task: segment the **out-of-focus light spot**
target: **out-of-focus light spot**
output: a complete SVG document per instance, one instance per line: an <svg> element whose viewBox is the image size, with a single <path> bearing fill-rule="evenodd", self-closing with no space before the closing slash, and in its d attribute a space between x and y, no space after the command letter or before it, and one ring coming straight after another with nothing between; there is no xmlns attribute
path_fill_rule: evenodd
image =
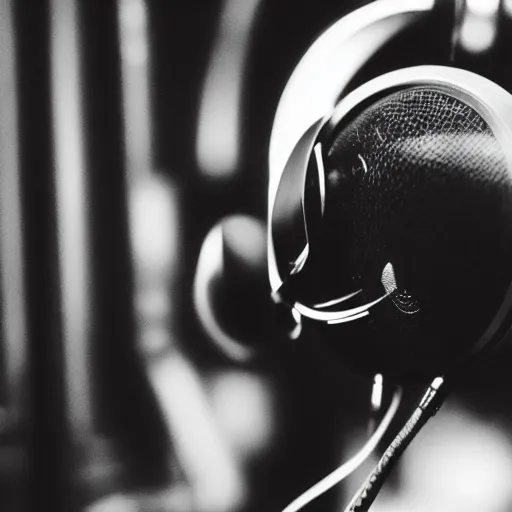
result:
<svg viewBox="0 0 512 512"><path fill-rule="evenodd" d="M135 260L140 271L145 275L150 275L160 278L165 278L173 271L176 263L177 227L176 195L170 184L161 177L153 176L148 177L133 184L130 198L131 234Z"/></svg>
<svg viewBox="0 0 512 512"><path fill-rule="evenodd" d="M194 509L194 505L191 494L191 489L185 484L179 483L173 485L168 489L161 491L140 492L123 494L118 493L104 497L87 507L86 512L130 512L155 511L189 512Z"/></svg>
<svg viewBox="0 0 512 512"><path fill-rule="evenodd" d="M500 427L477 419L469 413L452 405L447 404L411 445L403 456L402 482L398 494L385 492L372 508L377 512L419 512L463 510L467 512L500 512L509 509L512 498L512 444L510 439Z"/></svg>
<svg viewBox="0 0 512 512"><path fill-rule="evenodd" d="M134 29L142 27L146 24L146 14L145 7L142 0L122 0L120 3L120 10L121 18L123 25L130 29Z"/></svg>
<svg viewBox="0 0 512 512"><path fill-rule="evenodd" d="M434 425L433 442L423 444L417 443L409 453L406 462L409 468L406 474L410 477L414 476L414 487L416 492L436 497L441 500L452 500L453 509L476 510L487 510L498 509L512 498L512 447L504 432L497 427L477 420L465 411L447 408ZM462 490L460 494L454 493L454 488Z"/></svg>
<svg viewBox="0 0 512 512"><path fill-rule="evenodd" d="M474 16L468 14L462 26L460 36L460 44L468 51L472 53L480 53L489 49L492 45L496 36L496 30L495 21L491 18L478 16Z"/></svg>
<svg viewBox="0 0 512 512"><path fill-rule="evenodd" d="M141 347L145 356L158 356L164 353L173 343L167 325L162 326L158 325L143 326L145 327L141 330Z"/></svg>
<svg viewBox="0 0 512 512"><path fill-rule="evenodd" d="M259 267L266 264L266 238L265 231L260 224L256 223L252 218L246 216L239 215L230 217L223 225L223 235L225 243L244 263L254 267Z"/></svg>
<svg viewBox="0 0 512 512"><path fill-rule="evenodd" d="M201 119L198 131L198 137L197 150L199 163L204 173L214 177L221 177L225 175L230 175L234 172L237 165L239 156L239 109L235 99L238 95L238 86L235 82L235 78L224 77L215 80L219 84L203 95L201 111ZM214 82L214 76L209 81ZM219 55L217 62L221 60Z"/></svg>
<svg viewBox="0 0 512 512"><path fill-rule="evenodd" d="M130 223L132 247L135 265L135 306L140 347L145 356L157 356L173 346L173 339L170 333L170 322L172 307L172 297L170 290L178 262L177 249L178 243L175 192L168 181L154 173L134 180L130 187Z"/></svg>
<svg viewBox="0 0 512 512"><path fill-rule="evenodd" d="M473 13L478 16L492 16L496 14L499 8L500 0L467 0L467 9Z"/></svg>
<svg viewBox="0 0 512 512"><path fill-rule="evenodd" d="M166 511L179 512L189 512L194 509L194 505L190 487L185 484L179 483L171 486L171 488L163 490L162 492L156 493L153 492L137 495L138 501L141 504L140 511L158 511L162 512Z"/></svg>
<svg viewBox="0 0 512 512"><path fill-rule="evenodd" d="M0 109L0 117L2 125L0 132L0 203L1 207L0 222L0 309L2 317L1 337L2 341L2 380L5 384L3 392L12 412L19 413L18 408L25 406L23 390L25 386L27 357L26 316L25 278L23 236L23 219L20 189L20 160L18 118L18 99L16 49L14 42L16 38L16 31L13 19L14 3L0 2L0 88L1 92Z"/></svg>
<svg viewBox="0 0 512 512"><path fill-rule="evenodd" d="M172 352L151 365L150 378L164 415L169 432L172 437L174 449L194 497L195 505L193 509L199 512L231 512L239 509L246 499L245 483L235 458L216 424L215 417L206 397L201 380L192 365L177 352Z"/></svg>
<svg viewBox="0 0 512 512"><path fill-rule="evenodd" d="M497 16L500 4L500 0L467 0L467 10L462 25L460 35L460 44L466 50L473 53L480 53L489 50L493 43L496 37L497 27Z"/></svg>
<svg viewBox="0 0 512 512"><path fill-rule="evenodd" d="M125 45L124 51L124 55L126 59L127 63L133 66L141 66L145 64L147 59L147 48L143 41L139 40L132 40Z"/></svg>
<svg viewBox="0 0 512 512"><path fill-rule="evenodd" d="M510 16L512 16L512 0L504 0L503 3L503 8L506 14Z"/></svg>
<svg viewBox="0 0 512 512"><path fill-rule="evenodd" d="M127 156L127 162L128 176L130 180L135 176L147 174L152 166L152 157L151 152L152 134L149 83L149 59L147 17L145 0L119 0L119 41L121 60L123 109L125 129L125 144Z"/></svg>
<svg viewBox="0 0 512 512"><path fill-rule="evenodd" d="M273 423L272 396L270 387L261 377L241 371L232 371L218 374L212 379L211 392L211 398L215 415L226 437L239 455L252 455L264 449L269 445L273 430Z"/></svg>
<svg viewBox="0 0 512 512"><path fill-rule="evenodd" d="M217 37L205 81L200 107L196 151L199 164L204 174L214 177L229 176L234 172L238 164L240 145L240 113L245 64L249 40L260 0L226 0L224 6Z"/></svg>
<svg viewBox="0 0 512 512"><path fill-rule="evenodd" d="M170 303L168 291L163 287L152 287L146 290L141 290L136 299L136 308L139 314L143 316L145 320L165 320L170 311Z"/></svg>
<svg viewBox="0 0 512 512"><path fill-rule="evenodd" d="M115 494L98 501L87 508L87 512L140 512L140 509L136 501L131 497L120 494Z"/></svg>
<svg viewBox="0 0 512 512"><path fill-rule="evenodd" d="M139 66L145 64L147 57L146 26L146 9L142 0L121 0L120 5L120 12L121 25L120 29L121 33L121 47L123 55L129 65Z"/></svg>
<svg viewBox="0 0 512 512"><path fill-rule="evenodd" d="M62 313L66 364L69 416L75 431L85 436L92 422L89 357L90 329L90 278L91 266L89 246L90 242L90 229L88 221L88 192L84 154L83 111L83 98L81 94L81 70L79 64L81 50L78 35L78 2L66 0L52 0L51 4L51 55L53 122L55 147L57 221L59 251L59 262L62 284Z"/></svg>

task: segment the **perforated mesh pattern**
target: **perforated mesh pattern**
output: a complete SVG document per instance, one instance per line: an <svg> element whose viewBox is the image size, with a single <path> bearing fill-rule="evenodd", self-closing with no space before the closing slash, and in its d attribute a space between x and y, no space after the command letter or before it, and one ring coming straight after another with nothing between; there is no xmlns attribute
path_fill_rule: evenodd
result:
<svg viewBox="0 0 512 512"><path fill-rule="evenodd" d="M510 186L503 152L489 127L476 111L462 101L436 90L418 87L390 95L369 107L333 138L326 164L326 211L319 246L329 247L329 270L331 274L348 272L355 276L369 299L383 291L382 270L391 262L395 273L397 287L393 299L374 309L370 323L379 342L395 344L419 358L438 357L441 352L456 353L476 340L488 324L510 283L512 260L509 250L510 227L504 206L510 204ZM336 260L343 263L335 272Z"/></svg>

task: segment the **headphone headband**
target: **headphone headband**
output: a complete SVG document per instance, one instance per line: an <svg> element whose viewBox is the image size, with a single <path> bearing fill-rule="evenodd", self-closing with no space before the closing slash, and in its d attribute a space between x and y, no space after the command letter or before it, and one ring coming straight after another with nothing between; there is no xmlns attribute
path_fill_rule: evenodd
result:
<svg viewBox="0 0 512 512"><path fill-rule="evenodd" d="M309 129L333 109L339 96L355 75L380 48L383 44L402 31L432 12L436 4L435 0L380 0L360 8L337 21L318 38L301 59L291 76L282 94L275 116L269 146L269 212L268 235L271 239L271 219L278 186L282 174L296 144ZM272 289L276 290L282 282L277 271L273 244L268 244L269 276Z"/></svg>

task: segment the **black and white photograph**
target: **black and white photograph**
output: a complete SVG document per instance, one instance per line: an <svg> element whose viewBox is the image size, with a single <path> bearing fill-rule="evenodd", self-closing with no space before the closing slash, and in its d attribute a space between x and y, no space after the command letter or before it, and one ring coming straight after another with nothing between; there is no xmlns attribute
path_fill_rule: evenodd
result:
<svg viewBox="0 0 512 512"><path fill-rule="evenodd" d="M0 0L0 512L512 512L512 0Z"/></svg>

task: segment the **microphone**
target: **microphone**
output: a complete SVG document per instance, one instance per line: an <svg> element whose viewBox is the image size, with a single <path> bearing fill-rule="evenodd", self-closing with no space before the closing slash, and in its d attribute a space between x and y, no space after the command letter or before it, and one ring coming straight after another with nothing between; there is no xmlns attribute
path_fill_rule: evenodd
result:
<svg viewBox="0 0 512 512"><path fill-rule="evenodd" d="M442 91L432 85L419 85L394 92L361 107L332 128L324 143L325 191L323 216L309 242L309 256L304 267L304 280L311 276L310 287L326 282L329 287L345 286L349 275L368 301L385 292L389 297L373 307L367 320L323 330L334 346L374 372L438 374L475 348L502 303L512 279L512 253L511 188L505 153L489 124L465 99Z"/></svg>

